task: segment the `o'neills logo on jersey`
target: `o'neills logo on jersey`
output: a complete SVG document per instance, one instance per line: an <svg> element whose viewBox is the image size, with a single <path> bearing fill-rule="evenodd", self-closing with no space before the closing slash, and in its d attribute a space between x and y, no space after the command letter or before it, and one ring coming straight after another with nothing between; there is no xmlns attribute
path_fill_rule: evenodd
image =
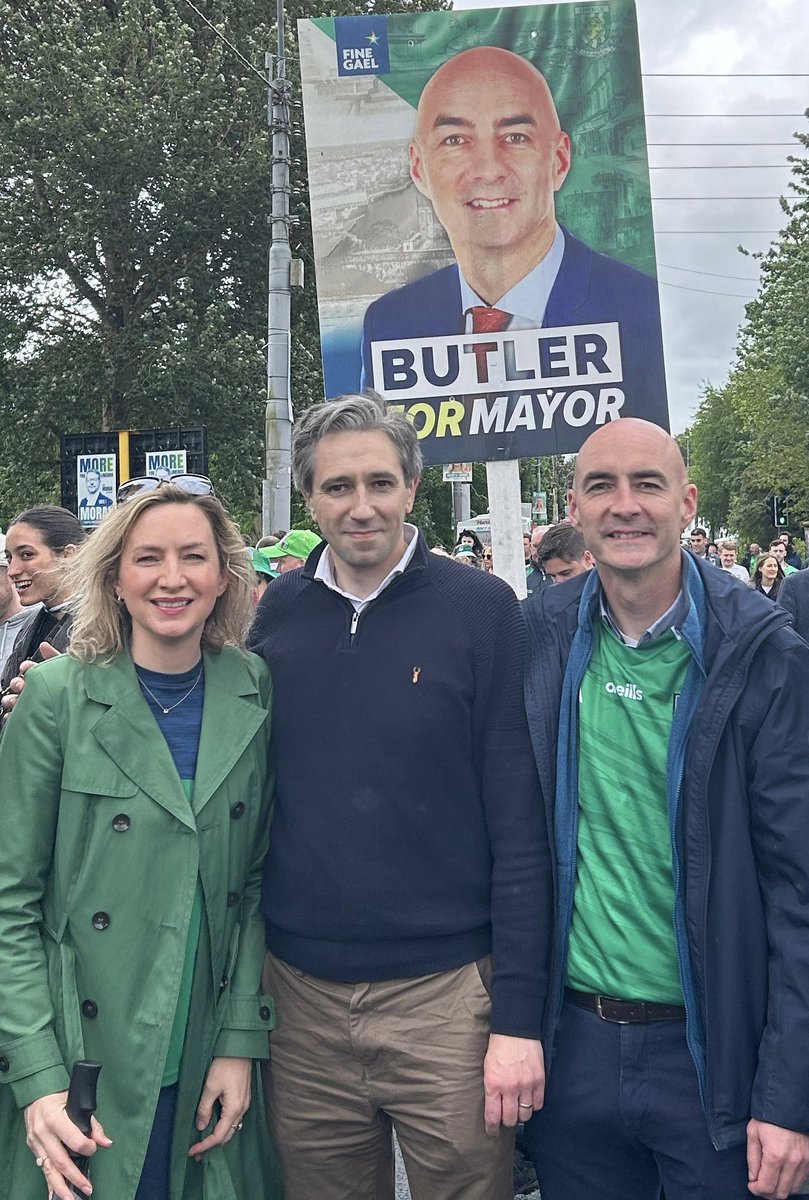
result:
<svg viewBox="0 0 809 1200"><path fill-rule="evenodd" d="M611 681L605 684L605 689L607 693L632 700L643 701L643 691L633 683L617 684Z"/></svg>

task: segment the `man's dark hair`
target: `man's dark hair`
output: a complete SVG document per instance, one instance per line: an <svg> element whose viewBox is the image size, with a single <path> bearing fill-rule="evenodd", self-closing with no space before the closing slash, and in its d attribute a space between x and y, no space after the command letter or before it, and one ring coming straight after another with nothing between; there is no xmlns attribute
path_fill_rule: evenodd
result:
<svg viewBox="0 0 809 1200"><path fill-rule="evenodd" d="M567 562L578 561L582 559L586 549L582 532L569 523L561 523L548 529L540 541L536 553L539 564L543 567L551 558L559 558Z"/></svg>
<svg viewBox="0 0 809 1200"><path fill-rule="evenodd" d="M293 480L306 498L311 494L314 480L314 454L319 441L330 434L348 432L382 432L391 440L398 456L405 484L409 486L422 473L422 458L414 425L403 413L388 408L383 398L372 389L360 394L348 394L333 400L313 405L298 418L292 434L291 451Z"/></svg>
<svg viewBox="0 0 809 1200"><path fill-rule="evenodd" d="M690 537L697 536L707 537L707 533L706 530L700 527L697 527L691 530Z"/></svg>

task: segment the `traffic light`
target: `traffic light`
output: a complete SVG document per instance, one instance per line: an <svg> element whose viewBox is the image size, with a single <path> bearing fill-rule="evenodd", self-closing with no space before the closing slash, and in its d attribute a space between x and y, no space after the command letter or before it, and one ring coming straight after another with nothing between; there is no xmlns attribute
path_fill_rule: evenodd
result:
<svg viewBox="0 0 809 1200"><path fill-rule="evenodd" d="M787 498L782 495L774 495L769 498L769 503L773 525L777 528L786 528L789 524L789 517L788 502Z"/></svg>

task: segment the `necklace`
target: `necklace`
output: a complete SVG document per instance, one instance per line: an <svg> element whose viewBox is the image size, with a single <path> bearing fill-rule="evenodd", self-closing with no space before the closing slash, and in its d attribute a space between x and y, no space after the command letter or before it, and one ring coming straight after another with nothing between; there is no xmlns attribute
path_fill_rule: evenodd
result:
<svg viewBox="0 0 809 1200"><path fill-rule="evenodd" d="M162 711L165 716L177 708L195 691L203 676L204 665L202 665L192 686L177 702L169 707L165 707L161 700L156 696L141 677L136 670L136 675L142 689L149 695Z"/></svg>

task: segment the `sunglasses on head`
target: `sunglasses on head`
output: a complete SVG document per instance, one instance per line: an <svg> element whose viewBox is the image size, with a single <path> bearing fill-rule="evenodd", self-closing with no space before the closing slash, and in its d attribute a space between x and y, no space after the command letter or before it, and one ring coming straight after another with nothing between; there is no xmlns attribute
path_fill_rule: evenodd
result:
<svg viewBox="0 0 809 1200"><path fill-rule="evenodd" d="M212 482L208 477L197 474L177 474L170 478L164 479L153 477L139 477L125 482L118 488L117 499L120 504L137 495L153 491L165 484L174 486L192 495L216 495Z"/></svg>

